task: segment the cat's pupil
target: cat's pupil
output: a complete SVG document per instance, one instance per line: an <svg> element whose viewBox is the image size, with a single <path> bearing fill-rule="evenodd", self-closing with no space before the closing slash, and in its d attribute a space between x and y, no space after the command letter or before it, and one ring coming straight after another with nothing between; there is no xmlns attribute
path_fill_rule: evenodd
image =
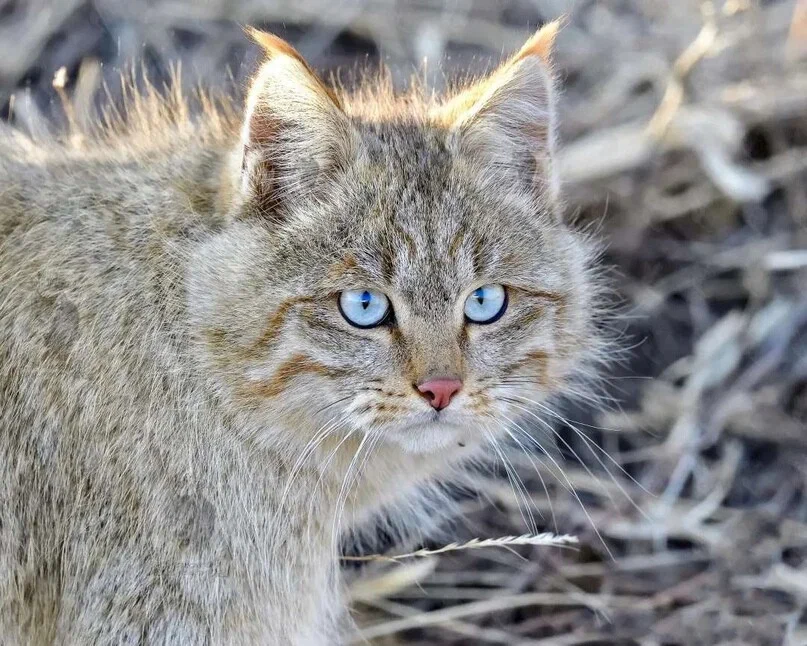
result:
<svg viewBox="0 0 807 646"><path fill-rule="evenodd" d="M480 305L482 305L484 300L484 293L483 289L480 288L475 291L474 295Z"/></svg>
<svg viewBox="0 0 807 646"><path fill-rule="evenodd" d="M369 307L370 303L371 297L370 293L367 291L362 292L361 301L362 306L365 310Z"/></svg>

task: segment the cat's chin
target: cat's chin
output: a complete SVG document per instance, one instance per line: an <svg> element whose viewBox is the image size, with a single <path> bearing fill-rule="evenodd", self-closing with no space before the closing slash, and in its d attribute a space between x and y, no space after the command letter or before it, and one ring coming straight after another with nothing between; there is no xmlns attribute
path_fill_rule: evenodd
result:
<svg viewBox="0 0 807 646"><path fill-rule="evenodd" d="M479 443L478 432L474 432L472 425L467 422L463 423L458 421L437 418L413 422L399 427L386 434L389 443L397 446L406 453L413 454L431 454L451 449L463 450Z"/></svg>

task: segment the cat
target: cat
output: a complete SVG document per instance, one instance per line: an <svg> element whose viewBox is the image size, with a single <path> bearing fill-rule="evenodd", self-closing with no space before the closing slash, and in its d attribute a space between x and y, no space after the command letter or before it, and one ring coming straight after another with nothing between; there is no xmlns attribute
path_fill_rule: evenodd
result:
<svg viewBox="0 0 807 646"><path fill-rule="evenodd" d="M414 509L424 488L490 451L490 442L534 403L563 391L589 362L598 341L592 243L564 221L555 161L555 87L550 56L558 25L551 22L491 74L439 98L417 89L397 94L380 82L351 91L326 85L290 45L269 33L251 32L266 54L241 109L210 99L194 114L181 99L135 96L122 123L68 140L33 141L7 130L0 137L0 547L0 641L4 644L249 644L305 646L339 644L351 628L339 574L339 537L391 507Z"/></svg>

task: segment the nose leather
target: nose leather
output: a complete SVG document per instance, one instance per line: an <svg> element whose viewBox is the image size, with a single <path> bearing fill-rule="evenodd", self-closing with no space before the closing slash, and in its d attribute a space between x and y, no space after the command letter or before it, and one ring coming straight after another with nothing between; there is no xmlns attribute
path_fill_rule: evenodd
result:
<svg viewBox="0 0 807 646"><path fill-rule="evenodd" d="M425 399L429 402L431 406L437 410L442 410L448 406L452 398L462 388L462 381L452 378L436 378L427 380L417 385L417 389Z"/></svg>

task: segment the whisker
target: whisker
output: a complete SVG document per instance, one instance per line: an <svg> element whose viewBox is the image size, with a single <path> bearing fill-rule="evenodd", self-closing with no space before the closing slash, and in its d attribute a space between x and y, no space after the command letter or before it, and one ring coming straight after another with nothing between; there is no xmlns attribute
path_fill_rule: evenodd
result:
<svg viewBox="0 0 807 646"><path fill-rule="evenodd" d="M315 416L336 405L345 401L352 399L355 396L352 394L338 399L314 411L312 415Z"/></svg>
<svg viewBox="0 0 807 646"><path fill-rule="evenodd" d="M592 398L590 392L583 391L576 388L572 385L568 384L564 386L564 394L567 398L577 400L583 402L595 402L599 404L605 404L612 406L621 410L621 400L603 391L597 391ZM536 376L535 378L530 378L508 377L500 380L495 384L500 387L509 387L514 388L520 386L529 386L534 387L540 385L540 381L541 377ZM592 384L587 384L590 389ZM614 430L612 429L599 429L602 430Z"/></svg>
<svg viewBox="0 0 807 646"><path fill-rule="evenodd" d="M341 520L344 503L342 500L343 495L346 495L349 479L360 455L365 445L372 436L366 433L361 440L346 470L342 480L342 484L338 493L332 527L332 534L333 540L338 541L339 529L338 524Z"/></svg>
<svg viewBox="0 0 807 646"><path fill-rule="evenodd" d="M597 527L595 523L565 472L562 468L552 456L544 451L547 456L558 468L561 474L569 486L571 493L577 501L588 520L593 530L609 557L613 560L614 556ZM543 450L543 449L534 437L514 421L505 415L501 415L507 420L517 429L533 441Z"/></svg>
<svg viewBox="0 0 807 646"><path fill-rule="evenodd" d="M314 453L316 449L335 428L334 420L333 416L328 422L316 432L310 441L306 445L293 466L282 495L280 504L281 510L284 505L288 494L295 479L302 469L303 465ZM341 423L337 421L336 425Z"/></svg>
<svg viewBox="0 0 807 646"><path fill-rule="evenodd" d="M521 405L515 400L508 398L504 400L531 415L554 435L572 455L592 479L599 481L599 479L591 470L569 443L550 424L533 413L533 412ZM616 502L606 489L605 493L609 500L616 506ZM606 471L613 478L608 469L603 466Z"/></svg>
<svg viewBox="0 0 807 646"><path fill-rule="evenodd" d="M317 492L323 481L328 467L333 460L339 450L345 442L353 436L356 430L352 429L342 438L328 456L321 466L321 472L314 490L314 494ZM312 502L314 497L312 494Z"/></svg>
<svg viewBox="0 0 807 646"><path fill-rule="evenodd" d="M508 421L516 426L517 430L524 434L534 446L540 450L551 462L558 470L563 475L563 468L557 460L553 458L549 451L541 444L539 440L526 431L514 422L505 416ZM552 475L557 479L559 484L569 493L573 493L573 488L570 483L564 483L553 471L549 470ZM499 426L503 426L499 421Z"/></svg>
<svg viewBox="0 0 807 646"><path fill-rule="evenodd" d="M551 495L549 493L548 488L539 468L535 463L533 457L537 457L543 465L543 461L531 451L528 451L514 435L507 428L502 427L518 446L530 462L535 472L538 477L546 496L549 507L553 525L557 534L559 531ZM495 422L497 422L493 416L489 414L485 416ZM540 515L543 519L543 513L538 509Z"/></svg>
<svg viewBox="0 0 807 646"><path fill-rule="evenodd" d="M519 512L525 524L533 533L537 532L537 528L534 517L531 510L531 504L528 491L512 465L501 450L496 440L494 435L483 428L483 430L492 447L501 461L506 473L515 497L518 502Z"/></svg>
<svg viewBox="0 0 807 646"><path fill-rule="evenodd" d="M598 452L603 455L621 471L628 479L642 490L646 494L653 496L654 494L648 490L639 482L618 462L604 449L587 436L566 418L544 405L526 397L516 395L516 398L530 403L538 407L545 412L563 423L572 430L582 439L589 450L601 466L611 477L611 478L623 494L640 513L646 517L643 511L624 489L599 456ZM521 408L529 414L546 424L546 422L539 417L532 411L526 408ZM556 436L562 439L560 435L553 429L552 429ZM576 454L575 458L582 462ZM565 440L562 440L568 446ZM551 425L546 425L551 428Z"/></svg>

